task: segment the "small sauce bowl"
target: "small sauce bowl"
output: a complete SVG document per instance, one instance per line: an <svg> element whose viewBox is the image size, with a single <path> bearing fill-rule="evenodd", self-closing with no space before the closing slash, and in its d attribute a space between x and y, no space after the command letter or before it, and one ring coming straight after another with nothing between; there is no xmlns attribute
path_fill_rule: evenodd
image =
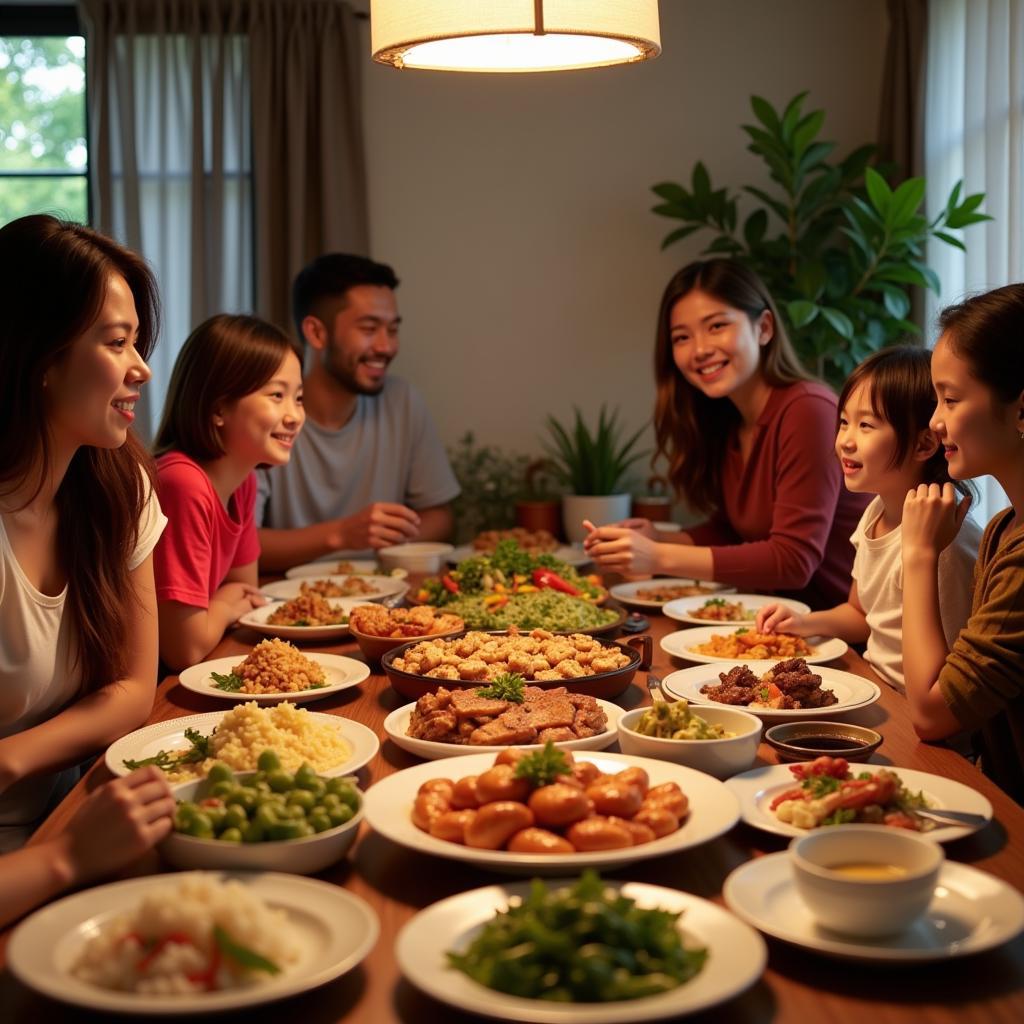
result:
<svg viewBox="0 0 1024 1024"><path fill-rule="evenodd" d="M806 722L790 722L774 725L765 731L763 739L777 751L782 761L793 762L811 761L822 755L842 758L851 762L865 761L884 742L881 734L872 729L843 722L810 721Z"/></svg>

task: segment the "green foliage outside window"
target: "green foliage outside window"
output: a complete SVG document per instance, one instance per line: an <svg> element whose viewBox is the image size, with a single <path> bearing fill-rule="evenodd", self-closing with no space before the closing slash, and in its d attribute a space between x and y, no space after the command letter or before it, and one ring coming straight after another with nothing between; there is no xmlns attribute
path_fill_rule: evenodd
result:
<svg viewBox="0 0 1024 1024"><path fill-rule="evenodd" d="M84 222L87 218L87 183L83 174L86 164L84 41L81 37L0 37L0 172L66 172L67 176L0 176L0 224L34 212L50 212Z"/></svg>

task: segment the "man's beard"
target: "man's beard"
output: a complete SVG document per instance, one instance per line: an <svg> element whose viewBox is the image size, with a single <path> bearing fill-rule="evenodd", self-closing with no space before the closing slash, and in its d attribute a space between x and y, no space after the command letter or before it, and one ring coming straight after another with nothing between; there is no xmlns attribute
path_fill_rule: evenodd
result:
<svg viewBox="0 0 1024 1024"><path fill-rule="evenodd" d="M344 388L351 393L371 396L379 394L384 387L386 376L382 376L379 384L369 385L364 384L359 381L354 370L343 364L334 354L326 361L325 367L332 378ZM358 368L358 361L354 367Z"/></svg>

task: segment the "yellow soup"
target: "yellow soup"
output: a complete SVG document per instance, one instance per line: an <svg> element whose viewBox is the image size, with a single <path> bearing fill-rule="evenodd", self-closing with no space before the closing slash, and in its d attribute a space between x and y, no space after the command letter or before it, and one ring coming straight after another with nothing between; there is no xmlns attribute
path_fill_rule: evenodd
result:
<svg viewBox="0 0 1024 1024"><path fill-rule="evenodd" d="M907 873L906 868L892 864L873 862L850 862L830 866L829 870L848 878L859 880L892 880L904 877Z"/></svg>

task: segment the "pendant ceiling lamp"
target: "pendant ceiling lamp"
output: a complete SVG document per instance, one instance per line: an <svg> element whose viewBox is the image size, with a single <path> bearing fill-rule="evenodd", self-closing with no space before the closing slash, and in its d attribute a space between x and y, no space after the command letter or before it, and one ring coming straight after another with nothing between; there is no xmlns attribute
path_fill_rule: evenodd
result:
<svg viewBox="0 0 1024 1024"><path fill-rule="evenodd" d="M487 72L534 72L595 67L645 60L661 53L657 0L371 0L371 45L374 60L400 68Z"/></svg>

